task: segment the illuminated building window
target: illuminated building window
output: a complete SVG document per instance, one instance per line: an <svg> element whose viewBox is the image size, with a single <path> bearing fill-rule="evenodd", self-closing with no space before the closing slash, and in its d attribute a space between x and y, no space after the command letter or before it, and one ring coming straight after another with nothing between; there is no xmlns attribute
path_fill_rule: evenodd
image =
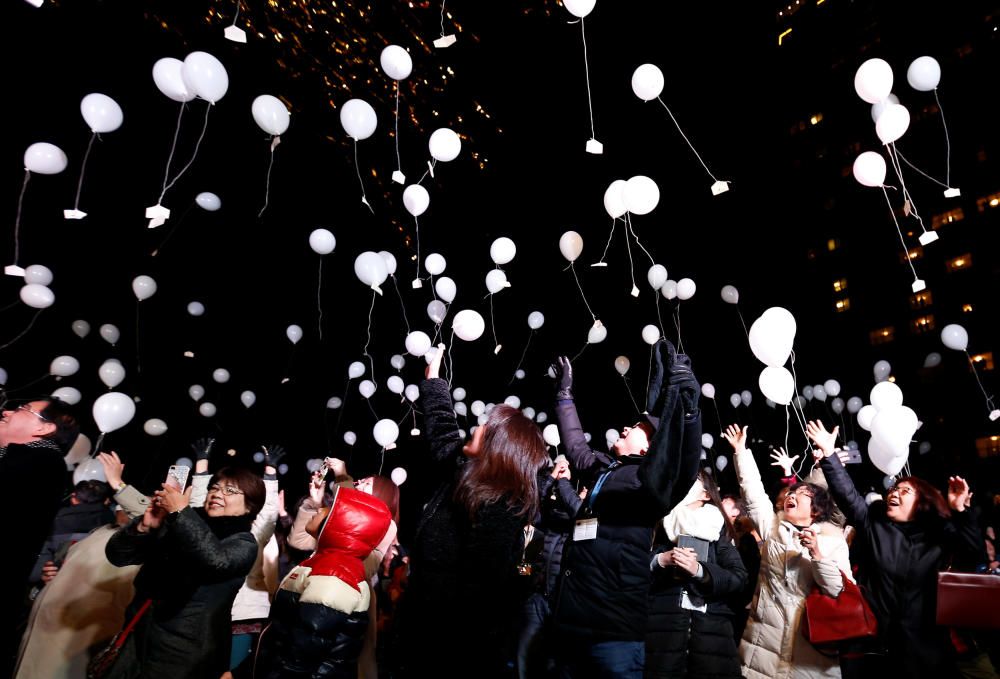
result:
<svg viewBox="0 0 1000 679"><path fill-rule="evenodd" d="M894 341L894 334L895 330L893 326L887 326L889 327L880 328L870 332L870 341L873 346L884 344Z"/></svg>
<svg viewBox="0 0 1000 679"><path fill-rule="evenodd" d="M963 303L962 308L963 313L969 313L973 312L973 305L969 304L964 304Z"/></svg>
<svg viewBox="0 0 1000 679"><path fill-rule="evenodd" d="M978 211L983 212L990 208L995 208L1000 206L1000 193L996 193L979 198L976 202Z"/></svg>
<svg viewBox="0 0 1000 679"><path fill-rule="evenodd" d="M964 219L964 213L963 208L959 207L940 214L932 216L931 225L931 229L937 229L945 225Z"/></svg>
<svg viewBox="0 0 1000 679"><path fill-rule="evenodd" d="M847 286L847 280L844 278L834 280L833 284L833 288L835 292L841 292L846 290Z"/></svg>
<svg viewBox="0 0 1000 679"><path fill-rule="evenodd" d="M931 305L933 301L931 292L925 290L911 296L910 300L911 308L914 309L921 309Z"/></svg>
<svg viewBox="0 0 1000 679"><path fill-rule="evenodd" d="M982 437L976 440L977 453L979 457L984 458L1000 456L1000 436L993 435L993 436Z"/></svg>
<svg viewBox="0 0 1000 679"><path fill-rule="evenodd" d="M827 242L827 249L831 252L836 251L840 247L840 243L839 239L829 239Z"/></svg>
<svg viewBox="0 0 1000 679"><path fill-rule="evenodd" d="M993 356L992 352L984 352L982 353L974 354L970 357L978 370L990 371L994 369Z"/></svg>
<svg viewBox="0 0 1000 679"><path fill-rule="evenodd" d="M915 319L911 323L911 330L916 334L920 334L932 331L935 327L934 315L926 315Z"/></svg>
<svg viewBox="0 0 1000 679"><path fill-rule="evenodd" d="M846 311L850 309L850 302L849 298L843 298L835 302L835 308L837 312L842 312Z"/></svg>
<svg viewBox="0 0 1000 679"><path fill-rule="evenodd" d="M952 272L966 269L972 266L972 258L970 253L967 253L946 261L946 268L948 272Z"/></svg>

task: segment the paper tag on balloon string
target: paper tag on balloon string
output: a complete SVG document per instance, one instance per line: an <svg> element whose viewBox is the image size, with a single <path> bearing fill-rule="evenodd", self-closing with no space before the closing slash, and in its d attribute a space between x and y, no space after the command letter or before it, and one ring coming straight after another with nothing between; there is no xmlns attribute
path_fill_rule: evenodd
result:
<svg viewBox="0 0 1000 679"><path fill-rule="evenodd" d="M272 140L270 147L271 152L273 152L281 142L280 135L275 135Z"/></svg>
<svg viewBox="0 0 1000 679"><path fill-rule="evenodd" d="M290 381L290 377L286 377L281 380L280 384L284 384Z"/></svg>
<svg viewBox="0 0 1000 679"><path fill-rule="evenodd" d="M384 450L387 451L392 450L396 448L396 443L391 443L386 446L385 446Z"/></svg>
<svg viewBox="0 0 1000 679"><path fill-rule="evenodd" d="M405 184L406 178L404 174L399 170L393 171L391 178L393 182L400 184Z"/></svg>
<svg viewBox="0 0 1000 679"><path fill-rule="evenodd" d="M635 285L633 283L633 286L630 295L637 298L639 296L640 292L639 288Z"/></svg>
<svg viewBox="0 0 1000 679"><path fill-rule="evenodd" d="M184 357L190 358L194 358L195 356L194 352L190 351L186 351L183 353Z"/></svg>
<svg viewBox="0 0 1000 679"><path fill-rule="evenodd" d="M591 267L606 267L608 266L606 262L601 261L596 263L591 264Z"/></svg>
<svg viewBox="0 0 1000 679"><path fill-rule="evenodd" d="M586 152L591 154L598 155L603 154L603 144L594 138L591 139L586 142Z"/></svg>
<svg viewBox="0 0 1000 679"><path fill-rule="evenodd" d="M913 292L915 293L920 292L926 289L926 282L921 279L916 279L911 286Z"/></svg>
<svg viewBox="0 0 1000 679"><path fill-rule="evenodd" d="M956 188L949 188L944 191L944 197L949 198L960 197L961 193L960 189Z"/></svg>
<svg viewBox="0 0 1000 679"><path fill-rule="evenodd" d="M27 2L37 8L42 6L44 0L26 0Z"/></svg>
<svg viewBox="0 0 1000 679"><path fill-rule="evenodd" d="M156 218L161 217L165 219L170 217L170 210L158 203L157 204L146 208L145 215L146 218Z"/></svg>
<svg viewBox="0 0 1000 679"><path fill-rule="evenodd" d="M231 41L245 44L247 40L245 31L234 25L230 25L224 31L224 37Z"/></svg>
<svg viewBox="0 0 1000 679"><path fill-rule="evenodd" d="M78 209L68 209L64 211L64 219L70 219L77 220L85 218L88 214Z"/></svg>
<svg viewBox="0 0 1000 679"><path fill-rule="evenodd" d="M411 429L410 434L411 436L415 437L420 435L420 431L418 428L415 428Z"/></svg>
<svg viewBox="0 0 1000 679"><path fill-rule="evenodd" d="M498 355L502 348L502 346L501 344L497 344L495 347L494 352L495 355Z"/></svg>
<svg viewBox="0 0 1000 679"><path fill-rule="evenodd" d="M719 195L728 191L730 182L720 180L713 183L711 187L711 191L713 195Z"/></svg>
<svg viewBox="0 0 1000 679"><path fill-rule="evenodd" d="M411 284L412 289L419 289L423 287L422 281L418 278L419 279L414 279Z"/></svg>
<svg viewBox="0 0 1000 679"><path fill-rule="evenodd" d="M434 163L430 161L427 161L428 171L429 174L431 178L434 178Z"/></svg>
<svg viewBox="0 0 1000 679"><path fill-rule="evenodd" d="M361 201L361 202L371 210L372 209L370 204L367 200L366 196L363 195Z"/></svg>
<svg viewBox="0 0 1000 679"><path fill-rule="evenodd" d="M433 41L433 45L438 48L446 48L454 44L458 40L454 34L450 34L448 35L443 35L439 38Z"/></svg>
<svg viewBox="0 0 1000 679"><path fill-rule="evenodd" d="M908 199L904 201L903 210L903 216L910 216L912 209L911 203Z"/></svg>
<svg viewBox="0 0 1000 679"><path fill-rule="evenodd" d="M1000 418L1000 409L995 409L990 412L989 418L991 421L995 421Z"/></svg>
<svg viewBox="0 0 1000 679"><path fill-rule="evenodd" d="M918 239L921 245L927 245L938 240L939 240L939 236L936 232L932 231L924 231Z"/></svg>
<svg viewBox="0 0 1000 679"><path fill-rule="evenodd" d="M21 267L15 264L5 266L4 273L7 275L20 277L24 277L26 271Z"/></svg>

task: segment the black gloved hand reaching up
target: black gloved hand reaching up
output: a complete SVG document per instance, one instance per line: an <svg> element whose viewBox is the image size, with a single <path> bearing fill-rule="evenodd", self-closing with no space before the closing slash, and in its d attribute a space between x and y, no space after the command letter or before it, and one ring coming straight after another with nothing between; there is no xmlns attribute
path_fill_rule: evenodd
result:
<svg viewBox="0 0 1000 679"><path fill-rule="evenodd" d="M266 466L277 468L287 452L282 446L276 444L268 446L261 446L264 453L264 462Z"/></svg>
<svg viewBox="0 0 1000 679"><path fill-rule="evenodd" d="M194 442L191 447L196 457L196 460L208 460L215 442L215 437L203 437Z"/></svg>
<svg viewBox="0 0 1000 679"><path fill-rule="evenodd" d="M557 388L556 397L557 401L562 400L573 400L572 388L573 382L573 374L572 365L567 356L559 356L556 360L550 367L552 374L556 381Z"/></svg>

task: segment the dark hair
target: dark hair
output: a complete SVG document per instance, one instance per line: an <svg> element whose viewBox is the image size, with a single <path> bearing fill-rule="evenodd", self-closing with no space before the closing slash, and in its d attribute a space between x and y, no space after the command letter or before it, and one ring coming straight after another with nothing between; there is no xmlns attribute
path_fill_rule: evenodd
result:
<svg viewBox="0 0 1000 679"><path fill-rule="evenodd" d="M103 504L113 496L113 491L108 483L91 479L79 482L74 488L73 494L79 503L83 504Z"/></svg>
<svg viewBox="0 0 1000 679"><path fill-rule="evenodd" d="M811 502L812 508L812 517L814 522L830 522L836 514L837 510L835 503L826 488L813 483L803 482L798 482L791 485L788 492L793 493L798 489L804 487L808 489L812 494Z"/></svg>
<svg viewBox="0 0 1000 679"><path fill-rule="evenodd" d="M391 479L378 475L372 477L372 495L377 498L383 501L387 506L394 522L399 526L399 516L400 494L399 488Z"/></svg>
<svg viewBox="0 0 1000 679"><path fill-rule="evenodd" d="M898 487L902 483L906 483L913 487L916 493L916 501L914 518L923 518L929 516L945 519L951 517L951 511L942 493L929 483L915 476L907 476L897 480L894 485Z"/></svg>
<svg viewBox="0 0 1000 679"><path fill-rule="evenodd" d="M509 508L517 510L515 515L535 517L539 508L537 473L548 457L540 429L518 410L506 405L497 405L491 411L485 424L480 454L469 459L462 469L453 498L472 518L485 505L503 500Z"/></svg>
<svg viewBox="0 0 1000 679"><path fill-rule="evenodd" d="M740 517L748 515L748 510L746 502L741 496L731 493L726 493L721 496L722 500L730 499L738 509Z"/></svg>
<svg viewBox="0 0 1000 679"><path fill-rule="evenodd" d="M37 399L48 403L40 413L47 421L55 425L54 431L42 437L54 441L65 454L72 447L80 433L80 428L73 410L70 405L58 399L49 398Z"/></svg>
<svg viewBox="0 0 1000 679"><path fill-rule="evenodd" d="M720 512L724 516L726 532L734 542L737 538L737 533L732 520L728 515L723 505L718 486L712 474L702 470L699 474L699 478L710 499L708 503L714 505Z"/></svg>
<svg viewBox="0 0 1000 679"><path fill-rule="evenodd" d="M215 485L222 479L233 482L244 494L244 501L250 515L254 516L263 508L266 497L266 490L263 482L259 476L253 472L242 467L228 466L215 471L209 482L209 487Z"/></svg>

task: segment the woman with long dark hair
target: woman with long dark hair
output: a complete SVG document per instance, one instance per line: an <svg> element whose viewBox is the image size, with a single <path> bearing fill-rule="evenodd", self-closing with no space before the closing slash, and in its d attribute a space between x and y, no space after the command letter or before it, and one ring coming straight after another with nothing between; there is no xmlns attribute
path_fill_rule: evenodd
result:
<svg viewBox="0 0 1000 679"><path fill-rule="evenodd" d="M646 636L646 654L645 677L741 677L740 664L733 632L734 612L728 600L746 586L747 573L733 541L735 530L729 517L725 512L717 486L711 475L702 471L686 496L661 522L660 541L654 548L653 581L650 592L649 621ZM696 549L685 545L703 545L704 553L699 555Z"/></svg>
<svg viewBox="0 0 1000 679"><path fill-rule="evenodd" d="M397 658L406 677L493 677L504 673L506 645L518 607L517 566L522 556L523 528L537 513L539 504L537 472L548 459L539 428L516 408L498 404L464 444L455 416L448 383L438 377L443 350L442 344L420 389L433 473L439 485L420 518L411 551L409 586L400 607L397 631L402 647Z"/></svg>
<svg viewBox="0 0 1000 679"><path fill-rule="evenodd" d="M971 494L968 484L960 477L950 478L947 502L938 490L924 480L911 476L898 479L886 493L884 501L875 501L869 506L858 492L835 451L838 428L829 433L820 421L808 422L807 433L819 449L820 466L828 482L830 491L856 531L853 545L857 556L859 580L878 622L880 652L867 653L846 668L852 676L873 676L884 671L895 671L910 677L952 677L956 673L948 629L936 625L937 591L937 573L952 564L961 569L963 564L977 564L983 551L982 534L969 508Z"/></svg>

